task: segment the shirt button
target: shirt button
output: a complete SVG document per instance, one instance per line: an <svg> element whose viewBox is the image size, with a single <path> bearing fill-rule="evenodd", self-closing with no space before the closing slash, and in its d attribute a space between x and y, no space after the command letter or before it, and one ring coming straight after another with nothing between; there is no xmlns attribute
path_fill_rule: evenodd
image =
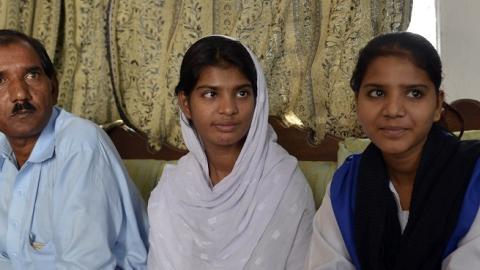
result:
<svg viewBox="0 0 480 270"><path fill-rule="evenodd" d="M18 225L18 222L16 221L12 221L11 224L15 229Z"/></svg>
<svg viewBox="0 0 480 270"><path fill-rule="evenodd" d="M11 256L16 257L17 255L17 253L15 252L11 254L13 255Z"/></svg>
<svg viewBox="0 0 480 270"><path fill-rule="evenodd" d="M17 189L17 194L21 197L23 197L24 193L25 192L21 189L19 189L18 191Z"/></svg>

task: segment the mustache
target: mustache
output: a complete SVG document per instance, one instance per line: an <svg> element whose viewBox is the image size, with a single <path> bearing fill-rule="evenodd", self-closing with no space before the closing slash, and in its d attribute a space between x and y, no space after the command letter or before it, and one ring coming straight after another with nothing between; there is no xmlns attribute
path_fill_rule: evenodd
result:
<svg viewBox="0 0 480 270"><path fill-rule="evenodd" d="M12 114L16 114L23 111L34 112L36 109L32 104L27 101L23 102L21 102L15 103L15 104L12 110Z"/></svg>

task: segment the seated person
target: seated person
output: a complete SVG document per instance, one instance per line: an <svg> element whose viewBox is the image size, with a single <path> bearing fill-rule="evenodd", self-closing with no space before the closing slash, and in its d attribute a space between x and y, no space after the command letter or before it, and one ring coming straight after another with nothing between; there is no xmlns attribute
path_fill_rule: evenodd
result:
<svg viewBox="0 0 480 270"><path fill-rule="evenodd" d="M149 269L206 269L303 269L315 209L312 194L305 178L297 166L297 160L276 143L276 134L268 123L268 109L267 88L264 74L256 57L238 41L222 36L210 36L199 40L188 49L182 61L179 83L175 90L181 110L180 121L184 140L190 152L181 158L176 166L167 165L157 186L152 193L148 205L149 219L151 223L149 239L150 247L148 262Z"/></svg>
<svg viewBox="0 0 480 270"><path fill-rule="evenodd" d="M334 175L331 185L315 218L313 233L306 269L424 269L477 269L480 264L480 218L478 212L480 197L480 141L461 141L436 123L441 117L444 92L440 90L442 78L442 67L440 58L434 47L422 36L406 32L397 32L379 36L370 41L361 51L350 83L356 97L357 113L360 124L372 142L362 154L350 156Z"/></svg>
<svg viewBox="0 0 480 270"><path fill-rule="evenodd" d="M105 133L93 123L75 116L55 106L58 94L58 84L54 67L42 44L37 40L12 30L0 30L0 235L0 269L145 269L147 254L147 223L145 210L138 192L129 178L113 145Z"/></svg>

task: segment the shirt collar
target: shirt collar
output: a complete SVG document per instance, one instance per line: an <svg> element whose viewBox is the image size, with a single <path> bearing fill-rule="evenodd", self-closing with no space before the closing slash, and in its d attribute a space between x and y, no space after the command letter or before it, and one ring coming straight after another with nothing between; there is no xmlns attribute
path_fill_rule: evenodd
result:
<svg viewBox="0 0 480 270"><path fill-rule="evenodd" d="M7 159L11 154L12 150L5 135L4 134L0 132L0 168L3 168L3 164L6 158Z"/></svg>
<svg viewBox="0 0 480 270"><path fill-rule="evenodd" d="M60 109L56 106L52 108L52 113L49 120L47 124L42 131L27 161L30 162L37 163L42 162L52 157L54 153L55 147L55 123L60 111Z"/></svg>
<svg viewBox="0 0 480 270"><path fill-rule="evenodd" d="M54 153L55 145L55 138L54 134L55 124L57 118L60 112L60 108L54 106L49 120L47 124L42 131L32 151L28 160L30 162L42 162L52 157ZM12 149L5 135L0 132L0 170L1 170L6 159L9 159L12 155Z"/></svg>

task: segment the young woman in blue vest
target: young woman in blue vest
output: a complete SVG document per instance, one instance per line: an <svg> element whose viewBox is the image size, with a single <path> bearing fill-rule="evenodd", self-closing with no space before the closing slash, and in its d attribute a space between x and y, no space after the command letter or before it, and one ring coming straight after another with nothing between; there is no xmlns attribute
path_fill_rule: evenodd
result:
<svg viewBox="0 0 480 270"><path fill-rule="evenodd" d="M356 98L358 119L365 133L373 141L362 154L350 156L335 174L328 192L314 220L314 231L309 254L307 258L307 269L361 269L365 270L388 269L480 269L480 219L478 212L480 197L480 141L461 141L436 123L441 117L444 94L440 89L442 78L442 70L440 58L434 47L422 36L406 32L397 32L379 36L370 41L361 51L350 83Z"/></svg>

